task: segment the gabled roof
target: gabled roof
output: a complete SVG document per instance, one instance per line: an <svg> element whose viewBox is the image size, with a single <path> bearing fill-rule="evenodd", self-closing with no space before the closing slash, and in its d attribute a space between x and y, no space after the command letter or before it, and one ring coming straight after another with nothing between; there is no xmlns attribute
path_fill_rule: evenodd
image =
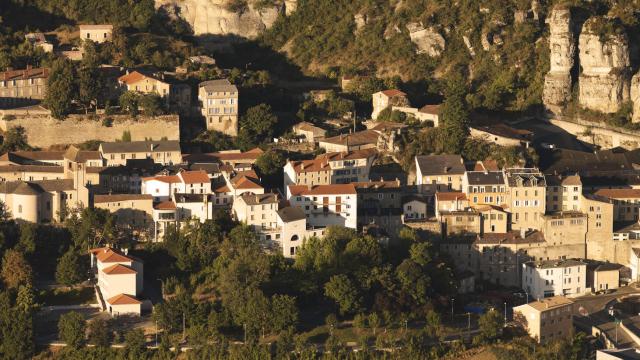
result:
<svg viewBox="0 0 640 360"><path fill-rule="evenodd" d="M467 200L466 194L462 192L436 192L435 196L437 201L462 201Z"/></svg>
<svg viewBox="0 0 640 360"><path fill-rule="evenodd" d="M240 196L244 202L248 205L272 204L277 204L279 199L277 195L272 193L260 194L255 194L246 192Z"/></svg>
<svg viewBox="0 0 640 360"><path fill-rule="evenodd" d="M103 274L104 273L110 275L124 275L135 274L138 272L132 268L131 267L120 264L116 264L102 269Z"/></svg>
<svg viewBox="0 0 640 360"><path fill-rule="evenodd" d="M63 156L64 158L69 160L75 162L83 163L89 160L100 160L101 156L99 151L83 151L72 145L65 152Z"/></svg>
<svg viewBox="0 0 640 360"><path fill-rule="evenodd" d="M119 77L118 81L125 84L130 85L137 83L146 79L151 79L160 82L165 83L164 81L156 78L152 76L146 75L134 70L134 71Z"/></svg>
<svg viewBox="0 0 640 360"><path fill-rule="evenodd" d="M212 80L201 82L198 87L204 88L206 91L219 92L237 92L238 90L236 86L232 84L228 79L220 79L216 80Z"/></svg>
<svg viewBox="0 0 640 360"><path fill-rule="evenodd" d="M164 201L154 205L154 209L159 210L174 210L177 208L175 203L172 201Z"/></svg>
<svg viewBox="0 0 640 360"><path fill-rule="evenodd" d="M133 259L121 253L110 248L103 248L99 249L94 249L95 251L92 250L98 260L103 263L110 263L129 262L133 262Z"/></svg>
<svg viewBox="0 0 640 360"><path fill-rule="evenodd" d="M83 24L79 25L79 30L111 30L113 29L113 25L109 24Z"/></svg>
<svg viewBox="0 0 640 360"><path fill-rule="evenodd" d="M553 297L546 298L535 301L519 306L520 307L530 307L540 312L557 308L573 304L573 301L563 296L555 296ZM514 310L518 308L517 306Z"/></svg>
<svg viewBox="0 0 640 360"><path fill-rule="evenodd" d="M21 80L41 78L47 78L49 74L49 68L35 68L27 67L26 69L18 70L11 70L0 72L0 80L8 81L13 80Z"/></svg>
<svg viewBox="0 0 640 360"><path fill-rule="evenodd" d="M301 220L306 218L306 216L304 212L301 208L288 206L281 209L277 212L279 217L280 217L283 222L289 222Z"/></svg>
<svg viewBox="0 0 640 360"><path fill-rule="evenodd" d="M14 152L8 152L0 156L0 161L7 161L14 162L19 164L23 164L27 163L45 161L62 161L64 157L64 151L16 151Z"/></svg>
<svg viewBox="0 0 640 360"><path fill-rule="evenodd" d="M162 176L158 176L146 177L142 178L142 181L158 181L166 183L179 183L181 182L181 178L177 175L160 175Z"/></svg>
<svg viewBox="0 0 640 360"><path fill-rule="evenodd" d="M110 305L135 305L143 303L135 297L127 294L118 294L106 300Z"/></svg>
<svg viewBox="0 0 640 360"><path fill-rule="evenodd" d="M404 96L408 95L407 94L399 90L395 89L387 89L389 90L385 90L381 91L381 93L389 97Z"/></svg>
<svg viewBox="0 0 640 360"><path fill-rule="evenodd" d="M230 181L232 186L236 189L261 189L263 188L257 175L252 169L248 171L242 171L237 173Z"/></svg>
<svg viewBox="0 0 640 360"><path fill-rule="evenodd" d="M420 107L419 112L429 114L435 115L439 115L440 108L440 104L434 104L430 105L424 105L421 109Z"/></svg>
<svg viewBox="0 0 640 360"><path fill-rule="evenodd" d="M424 155L416 156L416 162L423 176L436 175L443 175L447 174L460 175L464 174L466 170L463 159L460 155Z"/></svg>
<svg viewBox="0 0 640 360"><path fill-rule="evenodd" d="M207 173L203 170L197 170L193 171L184 171L180 172L178 176L182 179L184 183L188 184L201 183L208 183L211 181Z"/></svg>
<svg viewBox="0 0 640 360"><path fill-rule="evenodd" d="M101 143L100 148L103 153L135 153L158 152L180 152L180 142L176 140L165 140L161 141L142 141L120 142L107 142Z"/></svg>

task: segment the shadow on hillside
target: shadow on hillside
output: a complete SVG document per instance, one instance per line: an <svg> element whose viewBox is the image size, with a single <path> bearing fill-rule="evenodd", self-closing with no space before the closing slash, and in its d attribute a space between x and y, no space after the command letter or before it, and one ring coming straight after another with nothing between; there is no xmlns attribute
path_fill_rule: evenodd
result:
<svg viewBox="0 0 640 360"><path fill-rule="evenodd" d="M75 23L68 18L43 11L32 5L25 4L21 5L15 3L9 0L2 0L0 6L0 13L2 16L2 25L7 26L14 30L33 31L39 30L42 31L50 31L62 25L71 25Z"/></svg>

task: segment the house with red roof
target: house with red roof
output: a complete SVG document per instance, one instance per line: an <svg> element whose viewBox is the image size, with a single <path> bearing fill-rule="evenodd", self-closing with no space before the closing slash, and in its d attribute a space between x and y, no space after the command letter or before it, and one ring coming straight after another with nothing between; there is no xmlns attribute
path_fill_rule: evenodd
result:
<svg viewBox="0 0 640 360"><path fill-rule="evenodd" d="M126 250L123 252L107 247L102 248L96 248L89 251L91 258L91 265L96 271L98 297L102 309L115 316L130 314L140 315L142 311L142 301L138 298L141 294L143 289L143 263L139 260L128 255Z"/></svg>
<svg viewBox="0 0 640 360"><path fill-rule="evenodd" d="M194 171L181 171L175 175L162 175L142 178L142 193L152 195L155 201L160 201L169 200L174 193L193 194L209 194L212 192L211 185L211 180L205 170L196 170Z"/></svg>
<svg viewBox="0 0 640 360"><path fill-rule="evenodd" d="M410 106L410 104L406 93L396 89L389 89L372 94L373 110L371 118L375 120L382 111L388 107L397 106L401 106L406 107Z"/></svg>

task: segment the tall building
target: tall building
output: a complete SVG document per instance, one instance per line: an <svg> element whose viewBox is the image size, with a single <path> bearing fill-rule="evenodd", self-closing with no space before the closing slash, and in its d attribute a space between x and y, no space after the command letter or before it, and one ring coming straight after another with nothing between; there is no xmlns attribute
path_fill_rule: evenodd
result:
<svg viewBox="0 0 640 360"><path fill-rule="evenodd" d="M514 320L522 326L529 334L533 338L537 341L542 344L553 341L560 338L571 338L573 334L573 326L572 317L574 313L573 301L562 296L556 296L543 299L519 306L513 308L514 314Z"/></svg>
<svg viewBox="0 0 640 360"><path fill-rule="evenodd" d="M31 101L44 99L46 92L46 84L49 73L49 68L33 68L27 65L26 69L18 70L11 70L0 72L0 107L11 107L29 105Z"/></svg>
<svg viewBox="0 0 640 360"><path fill-rule="evenodd" d="M205 119L207 129L221 132L231 136L237 136L238 132L238 88L225 79L207 81L200 83L198 95L201 107L201 112Z"/></svg>

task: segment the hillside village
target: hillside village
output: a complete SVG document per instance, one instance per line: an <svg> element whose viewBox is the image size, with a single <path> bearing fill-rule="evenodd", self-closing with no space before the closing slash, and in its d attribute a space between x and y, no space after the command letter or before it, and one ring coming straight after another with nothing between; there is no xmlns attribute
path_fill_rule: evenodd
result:
<svg viewBox="0 0 640 360"><path fill-rule="evenodd" d="M535 1L513 15L514 26L549 24L544 50L551 64L540 73L539 103L528 109L487 105L488 98L458 65L428 86L401 76L378 78L379 72L332 70L332 76L321 76L300 65L299 40L292 41L289 55L263 47L281 41L274 32L288 33L310 10L306 1L227 1L224 5L169 1L113 2L103 9L90 4L64 20L57 18L73 5L11 2L7 14L43 15L43 25L33 26L13 17L0 19L0 249L0 357L10 359L141 358L322 359L381 358L415 359L635 359L640 352L640 147L636 126L637 80L629 30L594 5L556 4L544 13ZM452 34L433 25L411 22L386 40L405 35L420 61L450 57ZM353 17L358 37L389 13L369 16L366 10ZM499 45L497 29L490 44L476 48L466 36L465 47L472 57ZM203 6L218 23L202 17L196 6Z"/></svg>

